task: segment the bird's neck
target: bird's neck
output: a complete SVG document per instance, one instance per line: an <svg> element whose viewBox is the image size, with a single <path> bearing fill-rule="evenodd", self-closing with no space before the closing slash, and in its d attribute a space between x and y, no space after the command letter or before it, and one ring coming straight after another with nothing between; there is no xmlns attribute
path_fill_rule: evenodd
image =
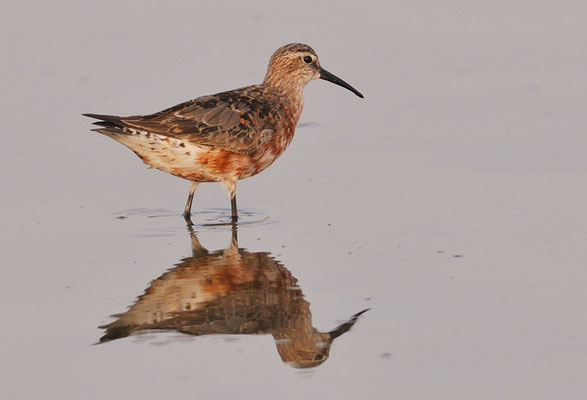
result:
<svg viewBox="0 0 587 400"><path fill-rule="evenodd" d="M268 73L263 83L265 87L277 94L282 101L287 104L288 108L293 111L297 119L299 118L303 105L303 91L305 84L304 82L297 79L284 79L283 76L278 76Z"/></svg>

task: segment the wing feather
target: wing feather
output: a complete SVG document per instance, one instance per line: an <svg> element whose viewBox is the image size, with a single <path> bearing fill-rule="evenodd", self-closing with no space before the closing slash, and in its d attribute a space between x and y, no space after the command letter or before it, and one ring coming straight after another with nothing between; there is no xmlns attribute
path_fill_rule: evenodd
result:
<svg viewBox="0 0 587 400"><path fill-rule="evenodd" d="M283 113L278 102L267 100L272 96L264 96L263 90L257 86L250 86L244 88L202 97L191 100L151 115L144 115L121 117L91 114L86 115L101 120L95 124L103 127L123 129L127 128L141 130L189 141L194 144L209 146L243 154L253 155L260 151L273 138L274 134L283 124Z"/></svg>

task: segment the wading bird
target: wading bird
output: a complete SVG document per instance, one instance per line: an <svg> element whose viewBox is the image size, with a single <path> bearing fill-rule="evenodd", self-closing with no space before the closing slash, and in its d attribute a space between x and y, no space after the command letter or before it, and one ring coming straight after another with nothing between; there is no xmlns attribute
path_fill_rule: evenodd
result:
<svg viewBox="0 0 587 400"><path fill-rule="evenodd" d="M100 120L93 124L100 126L95 131L110 137L126 146L134 152L149 166L191 181L189 193L183 216L191 225L191 209L194 192L200 182L221 182L228 192L231 199L232 220L237 221L236 184L238 180L253 176L264 170L278 158L291 142L303 107L303 87L312 80L323 79L344 87L363 99L362 94L344 81L322 68L314 50L308 45L295 43L282 46L271 57L265 78L262 83L212 95L199 97L153 114L127 117L93 114L82 114Z"/></svg>

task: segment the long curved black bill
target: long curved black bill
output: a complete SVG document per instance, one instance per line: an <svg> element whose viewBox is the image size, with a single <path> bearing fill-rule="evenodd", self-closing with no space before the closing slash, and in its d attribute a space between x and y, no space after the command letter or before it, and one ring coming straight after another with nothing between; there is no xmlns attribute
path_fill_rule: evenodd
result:
<svg viewBox="0 0 587 400"><path fill-rule="evenodd" d="M343 334L349 331L353 325L357 322L358 318L364 313L370 310L369 308L368 308L352 316L350 320L344 323L333 330L329 332L330 338L331 342L332 341Z"/></svg>
<svg viewBox="0 0 587 400"><path fill-rule="evenodd" d="M322 68L320 68L320 79L322 79L328 81L345 88L349 90L361 98L364 98L364 96L350 85L344 81L333 74Z"/></svg>

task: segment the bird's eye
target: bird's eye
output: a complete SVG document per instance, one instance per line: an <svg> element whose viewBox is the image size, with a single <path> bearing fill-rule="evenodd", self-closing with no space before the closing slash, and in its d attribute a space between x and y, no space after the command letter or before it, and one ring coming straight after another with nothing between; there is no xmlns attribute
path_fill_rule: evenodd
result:
<svg viewBox="0 0 587 400"><path fill-rule="evenodd" d="M314 360L318 361L323 359L324 356L321 354L317 354L314 356Z"/></svg>
<svg viewBox="0 0 587 400"><path fill-rule="evenodd" d="M303 60L306 64L310 64L312 61L312 57L308 56L305 56L303 59Z"/></svg>

